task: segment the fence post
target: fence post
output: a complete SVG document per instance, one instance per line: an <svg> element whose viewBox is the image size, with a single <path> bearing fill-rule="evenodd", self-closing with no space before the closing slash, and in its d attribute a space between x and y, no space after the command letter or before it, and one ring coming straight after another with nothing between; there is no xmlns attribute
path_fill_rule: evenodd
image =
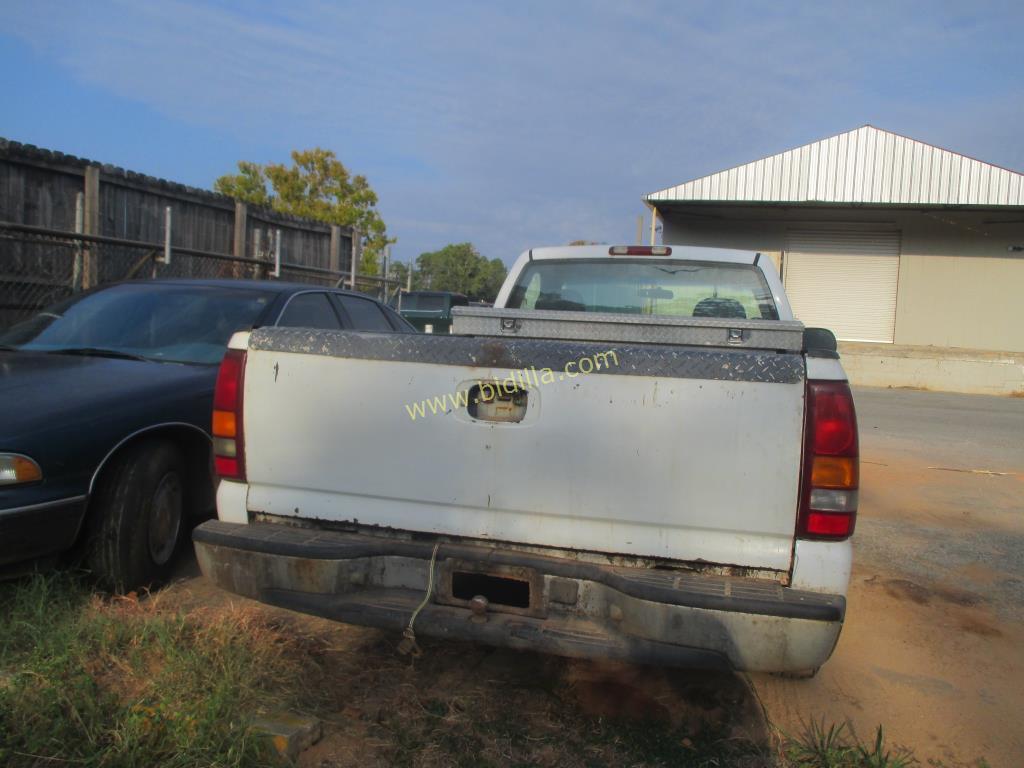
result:
<svg viewBox="0 0 1024 768"><path fill-rule="evenodd" d="M247 207L245 203L237 200L235 203L234 223L233 246L233 256L237 258L246 258Z"/></svg>
<svg viewBox="0 0 1024 768"><path fill-rule="evenodd" d="M83 250L83 242L80 240L76 243L71 283L72 292L79 292L81 285L82 266ZM81 235L84 231L84 193L79 191L76 195L75 220L75 232Z"/></svg>
<svg viewBox="0 0 1024 768"><path fill-rule="evenodd" d="M272 277L279 278L281 273L281 231L279 228L274 230L274 244L273 248L274 254L274 261L275 265L272 273Z"/></svg>
<svg viewBox="0 0 1024 768"><path fill-rule="evenodd" d="M171 263L172 241L172 206L166 206L165 211L164 234L164 244L162 257L159 259L163 264L168 265Z"/></svg>
<svg viewBox="0 0 1024 768"><path fill-rule="evenodd" d="M262 254L262 238L263 232L262 228L256 227L253 233L253 247L252 258L254 262L253 272L252 276L256 279L261 279L263 276L263 270L261 262Z"/></svg>
<svg viewBox="0 0 1024 768"><path fill-rule="evenodd" d="M89 165L85 167L84 181L83 226L85 234L100 235L99 189L100 185L100 166ZM96 284L98 271L97 245L91 244L83 249L81 284L82 289L86 290Z"/></svg>
<svg viewBox="0 0 1024 768"><path fill-rule="evenodd" d="M235 201L234 222L232 248L232 255L238 259L246 258L247 240L247 205L240 201ZM235 278L244 277L244 266L242 262L233 262L230 268L230 274Z"/></svg>
<svg viewBox="0 0 1024 768"><path fill-rule="evenodd" d="M362 250L361 235L360 231L353 228L352 233L351 258L350 271L350 289L355 290L356 286L357 268L361 255Z"/></svg>
<svg viewBox="0 0 1024 768"><path fill-rule="evenodd" d="M337 225L331 225L330 230L329 263L329 269L335 272L341 272L340 252L341 244L341 228Z"/></svg>

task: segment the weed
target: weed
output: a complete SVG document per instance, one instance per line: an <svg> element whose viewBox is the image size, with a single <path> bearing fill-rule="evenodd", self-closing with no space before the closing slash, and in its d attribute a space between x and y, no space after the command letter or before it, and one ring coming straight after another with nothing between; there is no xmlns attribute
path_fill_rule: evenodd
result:
<svg viewBox="0 0 1024 768"><path fill-rule="evenodd" d="M847 723L833 724L826 727L824 721L812 721L804 726L802 733L798 738L787 738L784 748L783 759L791 765L809 768L909 768L918 763L911 753L902 747L891 750L885 749L883 728L879 724L872 745L865 745L851 735Z"/></svg>
<svg viewBox="0 0 1024 768"><path fill-rule="evenodd" d="M786 756L797 765L818 768L842 768L849 764L848 758L853 748L843 738L847 727L845 723L829 725L826 729L824 722L812 720L804 726L800 739L789 739L786 749Z"/></svg>
<svg viewBox="0 0 1024 768"><path fill-rule="evenodd" d="M863 768L908 768L917 761L905 750L899 749L894 753L884 749L884 738L883 727L879 725L876 732L876 738L870 750L861 744L857 747Z"/></svg>

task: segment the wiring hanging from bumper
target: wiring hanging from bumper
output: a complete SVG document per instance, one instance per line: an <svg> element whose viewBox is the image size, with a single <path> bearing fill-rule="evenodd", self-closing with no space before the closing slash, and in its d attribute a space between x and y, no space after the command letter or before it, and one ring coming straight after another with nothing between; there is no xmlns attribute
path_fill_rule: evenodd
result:
<svg viewBox="0 0 1024 768"><path fill-rule="evenodd" d="M418 658L423 654L417 643L414 628L416 618L429 601L433 591L436 559L440 545L439 541L433 547L428 574L428 583L423 599L413 612L407 626L403 632L403 636L397 647L398 652L402 655L410 655L414 658Z"/></svg>

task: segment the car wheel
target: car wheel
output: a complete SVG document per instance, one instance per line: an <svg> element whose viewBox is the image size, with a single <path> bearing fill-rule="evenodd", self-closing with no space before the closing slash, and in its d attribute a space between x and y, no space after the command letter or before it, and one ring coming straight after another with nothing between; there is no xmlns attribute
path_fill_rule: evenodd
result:
<svg viewBox="0 0 1024 768"><path fill-rule="evenodd" d="M150 439L116 457L101 477L90 515L91 534L86 557L87 566L105 588L120 592L161 584L169 577L174 555L179 547L185 527L185 475L182 457L173 444Z"/></svg>

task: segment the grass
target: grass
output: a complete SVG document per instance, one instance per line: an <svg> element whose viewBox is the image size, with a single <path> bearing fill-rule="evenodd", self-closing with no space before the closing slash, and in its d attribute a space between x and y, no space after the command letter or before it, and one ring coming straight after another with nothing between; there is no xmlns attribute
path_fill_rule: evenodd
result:
<svg viewBox="0 0 1024 768"><path fill-rule="evenodd" d="M917 763L907 750L887 748L881 727L869 743L861 743L846 726L811 722L798 737L771 741L747 689L734 677L589 663L423 638L424 656L413 663L396 655L391 634L325 623L320 628L261 605L239 606L221 593L208 594L190 607L176 607L166 593L143 597L101 598L69 575L53 574L0 584L0 765L18 767L62 765L116 768L123 766L268 766L281 764L248 725L257 714L287 710L307 711L323 718L327 735L308 762L318 765L502 767L546 765L573 768L604 766L787 768L907 768Z"/></svg>
<svg viewBox="0 0 1024 768"><path fill-rule="evenodd" d="M255 605L245 608L209 601L199 608L175 609L162 596L102 598L68 575L53 574L0 584L0 765L17 767L60 765L118 768L122 766L279 766L265 742L253 735L248 724L261 712L287 709L313 712L324 719L330 740L345 742L362 765L429 766L652 766L771 765L762 745L731 737L722 724L671 723L661 719L595 715L582 710L574 687L561 678L564 660L535 654L502 655L492 670L493 649L423 639L428 653L414 664L396 655L391 637L368 629L338 629L337 647L330 648L303 623L283 624L274 610ZM323 764L349 764L332 751ZM346 647L344 637L357 638Z"/></svg>
<svg viewBox="0 0 1024 768"><path fill-rule="evenodd" d="M886 749L883 726L879 725L872 741L866 744L853 737L845 724L833 724L826 726L824 721L809 721L799 738L787 738L783 751L783 760L791 766L814 768L908 768L918 764L912 753L904 748Z"/></svg>
<svg viewBox="0 0 1024 768"><path fill-rule="evenodd" d="M244 610L193 611L185 615L160 610L158 600L140 600L133 596L104 600L68 575L37 576L0 586L0 764L7 766L67 765L86 766L242 766L275 764L264 742L252 735L247 721L263 707L300 707L316 687L303 685L316 675L315 663L295 639L259 614Z"/></svg>

